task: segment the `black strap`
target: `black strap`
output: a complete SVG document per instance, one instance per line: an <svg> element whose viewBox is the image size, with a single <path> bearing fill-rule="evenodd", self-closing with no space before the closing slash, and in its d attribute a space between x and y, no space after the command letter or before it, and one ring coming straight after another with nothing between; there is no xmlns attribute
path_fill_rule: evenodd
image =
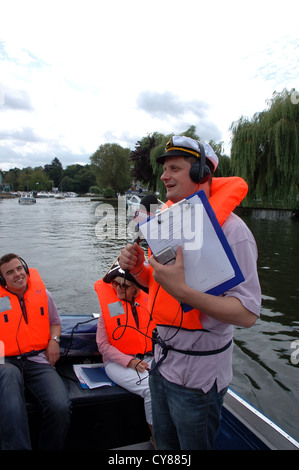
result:
<svg viewBox="0 0 299 470"><path fill-rule="evenodd" d="M135 320L136 325L139 330L139 319L137 310L135 304L135 302L134 302L130 304L131 306L132 313Z"/></svg>
<svg viewBox="0 0 299 470"><path fill-rule="evenodd" d="M156 367L159 367L161 364L166 358L169 350L175 351L183 354L195 356L204 356L213 355L221 353L227 349L229 348L232 343L232 339L223 347L218 349L205 351L197 351L183 350L174 348L170 345L165 344L160 338L157 344L161 345L162 351L162 356L156 364Z"/></svg>

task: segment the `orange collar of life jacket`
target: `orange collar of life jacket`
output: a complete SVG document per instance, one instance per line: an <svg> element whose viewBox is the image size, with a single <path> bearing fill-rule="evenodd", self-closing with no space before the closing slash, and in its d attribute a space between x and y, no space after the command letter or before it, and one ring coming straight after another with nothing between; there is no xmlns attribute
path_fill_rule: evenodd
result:
<svg viewBox="0 0 299 470"><path fill-rule="evenodd" d="M244 179L235 176L233 177L214 177L211 184L209 202L216 215L218 221L221 227L230 214L246 196L248 191L248 186ZM162 210L174 204L168 200L163 207Z"/></svg>

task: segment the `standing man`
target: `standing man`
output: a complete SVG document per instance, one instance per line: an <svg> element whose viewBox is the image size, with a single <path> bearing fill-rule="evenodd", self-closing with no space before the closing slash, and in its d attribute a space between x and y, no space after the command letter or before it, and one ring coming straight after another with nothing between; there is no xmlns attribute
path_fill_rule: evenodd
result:
<svg viewBox="0 0 299 470"><path fill-rule="evenodd" d="M159 339L155 349L155 362L159 365L150 373L150 384L152 399L154 437L158 449L176 450L213 449L219 429L223 399L232 377L233 325L244 327L252 327L260 313L261 293L257 270L257 247L253 236L244 222L231 211L246 197L247 187L245 181L238 177L224 178L211 178L218 164L218 159L210 145L184 136L172 136L166 147L166 153L156 160L163 165L164 171L161 178L165 185L168 199L167 206L180 201L199 190L203 190L208 198L245 278L243 282L218 297L194 290L186 284L182 247L178 247L175 264L166 266L160 264L151 255L148 266L144 261L144 252L138 244L128 245L122 250L119 262L122 268L129 270L139 283L148 286L150 302L149 309L157 326ZM181 306L184 302L194 308L189 312L183 312Z"/></svg>
<svg viewBox="0 0 299 470"><path fill-rule="evenodd" d="M61 329L61 321L54 302L36 269L29 269L25 262L18 255L11 253L0 258L0 340L4 348L4 357L0 358L0 448L8 450L31 449L24 391L25 388L42 407L42 424L39 440L39 449L46 450L62 449L69 425L70 419L70 402L64 384L54 368L55 364L59 358L59 344Z"/></svg>

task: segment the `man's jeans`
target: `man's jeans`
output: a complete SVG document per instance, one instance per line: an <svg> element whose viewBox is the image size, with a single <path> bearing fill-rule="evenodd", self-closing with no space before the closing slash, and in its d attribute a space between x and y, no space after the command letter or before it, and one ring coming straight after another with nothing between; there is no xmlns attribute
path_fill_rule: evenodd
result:
<svg viewBox="0 0 299 470"><path fill-rule="evenodd" d="M192 389L183 387L170 382L163 377L156 368L152 372L149 379L152 401L154 439L159 450L208 450L214 448L216 438L219 431L221 415L221 410L224 396L228 388L226 388L218 393L216 383L206 394L201 390Z"/></svg>
<svg viewBox="0 0 299 470"><path fill-rule="evenodd" d="M31 449L24 393L25 385L40 405L42 409L42 424L39 441L39 449L47 450L62 449L68 429L70 420L70 402L64 385L61 379L53 367L48 364L42 364L31 361L25 358L19 359L14 357L5 358L5 364L0 364L0 444L2 449Z"/></svg>

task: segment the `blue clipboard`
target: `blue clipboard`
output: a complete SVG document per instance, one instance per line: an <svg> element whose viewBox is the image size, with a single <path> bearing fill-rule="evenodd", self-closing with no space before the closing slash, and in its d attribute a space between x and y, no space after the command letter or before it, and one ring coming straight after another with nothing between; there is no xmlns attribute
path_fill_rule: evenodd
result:
<svg viewBox="0 0 299 470"><path fill-rule="evenodd" d="M228 242L205 193L201 190L176 204L140 223L139 228L156 259L172 248L175 252L179 245L183 246L186 282L195 289L213 295L218 296L244 281L244 277ZM186 312L193 308L184 303L182 309ZM193 233L195 242L190 238Z"/></svg>

